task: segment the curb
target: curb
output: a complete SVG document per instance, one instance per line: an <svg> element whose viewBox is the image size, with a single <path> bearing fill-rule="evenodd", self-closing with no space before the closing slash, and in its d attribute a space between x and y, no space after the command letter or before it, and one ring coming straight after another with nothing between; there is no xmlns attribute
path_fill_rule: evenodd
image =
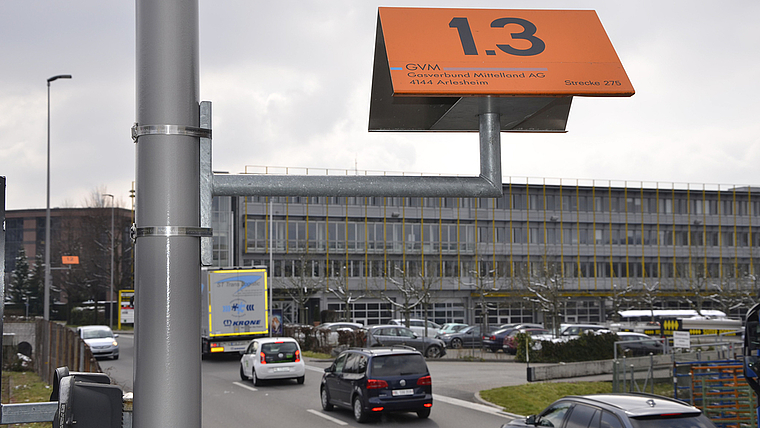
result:
<svg viewBox="0 0 760 428"><path fill-rule="evenodd" d="M516 419L522 419L526 418L526 416L514 414L514 413L507 412L500 406L498 406L484 399L480 395L480 391L477 391L474 396L476 401L477 401L481 404L498 409L502 413L507 416Z"/></svg>

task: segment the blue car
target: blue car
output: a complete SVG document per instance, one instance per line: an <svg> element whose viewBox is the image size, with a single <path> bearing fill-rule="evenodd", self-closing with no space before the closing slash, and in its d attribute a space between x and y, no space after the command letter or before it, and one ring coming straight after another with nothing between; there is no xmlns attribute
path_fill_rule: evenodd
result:
<svg viewBox="0 0 760 428"><path fill-rule="evenodd" d="M357 349L347 350L340 354L329 368L325 368L320 387L320 396L322 408L326 411L331 411L337 406L352 410L356 421L362 423L368 421L371 416L387 412L416 412L419 418L428 418L433 404L432 381L425 359L420 352L405 346Z"/></svg>

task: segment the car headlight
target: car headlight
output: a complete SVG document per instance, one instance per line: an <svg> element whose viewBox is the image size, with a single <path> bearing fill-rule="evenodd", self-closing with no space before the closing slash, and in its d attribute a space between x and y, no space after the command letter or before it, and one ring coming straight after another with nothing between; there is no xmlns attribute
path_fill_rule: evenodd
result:
<svg viewBox="0 0 760 428"><path fill-rule="evenodd" d="M112 344L113 347L118 346L118 342L117 341L113 341Z"/></svg>

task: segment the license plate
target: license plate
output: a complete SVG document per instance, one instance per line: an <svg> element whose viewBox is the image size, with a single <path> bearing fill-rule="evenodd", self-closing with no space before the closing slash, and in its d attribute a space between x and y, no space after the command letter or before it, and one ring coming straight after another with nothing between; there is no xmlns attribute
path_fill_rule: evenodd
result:
<svg viewBox="0 0 760 428"><path fill-rule="evenodd" d="M278 368L274 368L273 371L276 372L286 372L290 371L290 368L286 367L282 367Z"/></svg>
<svg viewBox="0 0 760 428"><path fill-rule="evenodd" d="M393 396L400 396L413 395L413 389L400 389L398 390L393 390L392 393Z"/></svg>

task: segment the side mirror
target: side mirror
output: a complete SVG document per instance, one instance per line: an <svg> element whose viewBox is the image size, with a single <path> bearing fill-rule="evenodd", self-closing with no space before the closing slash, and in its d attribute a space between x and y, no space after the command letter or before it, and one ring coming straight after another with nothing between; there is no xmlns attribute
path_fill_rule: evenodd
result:
<svg viewBox="0 0 760 428"><path fill-rule="evenodd" d="M536 425L536 415L531 415L527 417L525 421L526 425Z"/></svg>
<svg viewBox="0 0 760 428"><path fill-rule="evenodd" d="M333 366L331 366L324 369L325 374L326 373L332 373L334 371Z"/></svg>
<svg viewBox="0 0 760 428"><path fill-rule="evenodd" d="M114 338L118 338L119 336L119 334L114 334Z"/></svg>

